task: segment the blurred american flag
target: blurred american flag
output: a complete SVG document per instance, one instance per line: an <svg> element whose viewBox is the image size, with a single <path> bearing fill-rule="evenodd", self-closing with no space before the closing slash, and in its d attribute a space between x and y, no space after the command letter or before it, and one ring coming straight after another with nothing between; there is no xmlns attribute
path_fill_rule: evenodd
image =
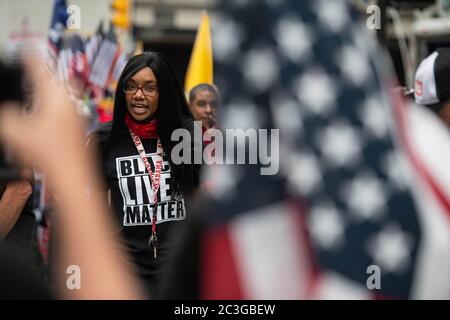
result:
<svg viewBox="0 0 450 320"><path fill-rule="evenodd" d="M239 1L222 1L220 13L213 22L213 41L217 84L223 96L222 128L236 127L236 123L245 128L280 128L280 173L273 176L261 176L258 165L216 165L214 185L202 210L203 214L195 217L197 235L185 241L186 253L177 261L185 273L190 267L196 281L169 288L169 297L216 299L450 299L450 175L450 141L447 129L429 111L407 105L389 89L395 83L387 58L361 20L345 1L295 1L291 0ZM370 290L367 285L373 264L380 269L380 288Z"/></svg>

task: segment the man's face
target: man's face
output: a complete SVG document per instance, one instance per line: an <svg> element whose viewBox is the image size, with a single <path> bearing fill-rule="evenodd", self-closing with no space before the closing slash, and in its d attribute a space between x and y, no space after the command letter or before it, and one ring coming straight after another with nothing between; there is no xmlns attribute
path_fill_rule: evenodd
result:
<svg viewBox="0 0 450 320"><path fill-rule="evenodd" d="M204 90L197 92L193 100L190 104L191 111L195 121L202 121L202 126L207 129L212 127L216 125L216 114L219 102L217 96L212 92L208 90Z"/></svg>
<svg viewBox="0 0 450 320"><path fill-rule="evenodd" d="M134 120L139 121L144 121L153 118L158 108L159 94L158 84L155 76L151 68L145 67L132 76L124 86L125 96L127 108L128 111Z"/></svg>

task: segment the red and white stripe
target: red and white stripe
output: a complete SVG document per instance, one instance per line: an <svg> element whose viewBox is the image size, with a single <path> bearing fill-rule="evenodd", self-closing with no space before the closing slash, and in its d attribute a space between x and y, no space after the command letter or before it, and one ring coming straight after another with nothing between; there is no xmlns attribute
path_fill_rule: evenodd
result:
<svg viewBox="0 0 450 320"><path fill-rule="evenodd" d="M304 232L302 214L294 209L287 203L278 203L271 206L262 207L238 216L231 223L209 231L205 236L203 243L202 298L211 299L303 299L307 298L312 272L311 260L306 242L302 238Z"/></svg>
<svg viewBox="0 0 450 320"><path fill-rule="evenodd" d="M437 116L424 108L416 105L407 106L397 100L394 105L401 135L401 144L405 149L411 167L412 179L411 188L418 211L422 232L422 236L418 254L416 270L414 277L411 299L450 299L450 131Z"/></svg>

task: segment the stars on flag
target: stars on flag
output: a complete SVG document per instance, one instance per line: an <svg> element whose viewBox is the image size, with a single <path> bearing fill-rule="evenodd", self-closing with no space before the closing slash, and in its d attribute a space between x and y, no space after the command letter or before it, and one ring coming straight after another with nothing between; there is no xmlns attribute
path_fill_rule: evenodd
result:
<svg viewBox="0 0 450 320"><path fill-rule="evenodd" d="M278 47L281 53L287 58L294 62L301 62L308 58L312 52L313 38L312 34L300 19L298 16L292 15L290 16L285 16L280 19L275 29L275 38L278 44Z"/></svg>
<svg viewBox="0 0 450 320"><path fill-rule="evenodd" d="M278 80L278 76L279 72L278 67L279 65L276 57L272 49L268 47L257 47L252 49L243 57L242 70L243 75L249 88L258 91L262 91L272 87L273 83Z"/></svg>
<svg viewBox="0 0 450 320"><path fill-rule="evenodd" d="M384 226L382 230L372 236L369 242L369 247L368 251L369 255L373 257L375 263L380 266L381 270L388 272L402 272L412 264L410 264L412 244L411 237L406 233L396 224L389 224Z"/></svg>
<svg viewBox="0 0 450 320"><path fill-rule="evenodd" d="M298 100L304 105L304 107L314 115L324 115L332 112L335 107L337 88L335 82L323 71L319 68L316 68L312 68L307 70L301 74L295 83L293 91L297 93Z"/></svg>

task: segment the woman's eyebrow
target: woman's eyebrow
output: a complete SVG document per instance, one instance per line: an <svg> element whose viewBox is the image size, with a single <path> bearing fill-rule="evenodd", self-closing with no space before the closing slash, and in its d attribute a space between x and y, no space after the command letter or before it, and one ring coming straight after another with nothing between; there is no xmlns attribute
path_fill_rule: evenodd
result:
<svg viewBox="0 0 450 320"><path fill-rule="evenodd" d="M157 82L154 80L147 80L142 83L147 84L152 84ZM129 79L129 82L137 83L139 82L133 79Z"/></svg>

